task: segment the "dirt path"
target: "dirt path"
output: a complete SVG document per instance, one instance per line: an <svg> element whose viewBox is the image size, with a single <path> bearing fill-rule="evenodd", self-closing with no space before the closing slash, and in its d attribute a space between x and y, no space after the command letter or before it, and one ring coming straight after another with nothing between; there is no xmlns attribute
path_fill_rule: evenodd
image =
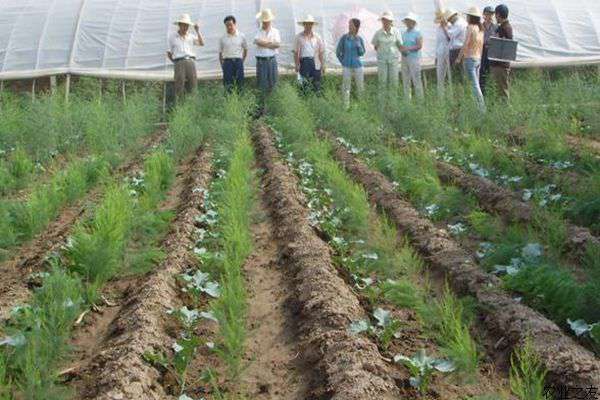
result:
<svg viewBox="0 0 600 400"><path fill-rule="evenodd" d="M355 179L363 185L375 203L383 209L402 232L407 233L413 244L431 265L446 275L455 290L459 293L472 295L487 312L481 317L490 334L496 335L500 343L504 343L510 348L517 347L529 337L535 351L548 371L548 378L550 382L571 387L600 387L600 362L589 350L585 349L561 331L558 326L537 312L516 301L502 289L498 278L484 272L477 266L473 255L464 250L444 232L439 230L429 221L421 217L409 203L401 199L390 182L379 172L373 171L342 147L332 140L335 151L335 156Z"/></svg>
<svg viewBox="0 0 600 400"><path fill-rule="evenodd" d="M332 261L329 247L321 240L310 226L303 195L299 190L297 179L293 173L281 160L272 140L271 132L263 125L258 124L254 137L259 162L264 171L263 180L280 254L295 285L294 290L295 315L303 349L299 355L303 361L314 366L310 382L311 392L306 398L345 400L379 399L383 400L399 398L400 394L395 382L393 368L383 359L374 343L367 338L351 334L348 329L351 322L367 318L355 295L337 273Z"/></svg>
<svg viewBox="0 0 600 400"><path fill-rule="evenodd" d="M35 280L29 280L28 277L33 273L42 271L48 255L58 250L66 242L66 238L70 235L77 221L83 218L90 208L90 204L94 204L98 202L102 194L99 188L95 188L76 204L64 208L57 219L49 224L47 228L32 240L17 248L11 250L14 256L0 265L0 320L6 319L13 307L26 302L30 295L30 290L37 284ZM148 153L145 151L120 167L113 174L117 176L129 175L142 166L144 155ZM148 138L143 147L145 149L152 149L165 138L166 133L163 129Z"/></svg>
<svg viewBox="0 0 600 400"><path fill-rule="evenodd" d="M309 390L309 380L306 375L310 367L302 364L299 354L300 351L294 319L290 304L293 295L291 287L290 276L285 265L279 262L277 242L273 236L274 228L267 214L264 192L261 190L257 216L260 220L252 226L255 250L244 266L244 272L247 280L249 312L247 317L248 325L247 350L245 356L248 367L244 370L240 384L242 394L257 400L304 400Z"/></svg>
<svg viewBox="0 0 600 400"><path fill-rule="evenodd" d="M170 309L178 308L181 304L175 277L193 262L190 252L194 240L195 220L202 214L203 198L200 189L207 188L211 175L211 154L207 151L200 151L189 164L182 181L176 218L163 244L167 256L154 271L137 281L126 290L120 308L109 313L115 316L107 323L106 318L91 323L87 331L83 333L94 350L83 354L83 361L78 374L81 377L72 383L73 388L77 391L79 399L102 399L106 400L125 399L164 399L169 397L161 383L162 379L161 373L154 367L143 360L142 355L147 351L158 353L169 348L173 342L169 331L170 319L166 312Z"/></svg>

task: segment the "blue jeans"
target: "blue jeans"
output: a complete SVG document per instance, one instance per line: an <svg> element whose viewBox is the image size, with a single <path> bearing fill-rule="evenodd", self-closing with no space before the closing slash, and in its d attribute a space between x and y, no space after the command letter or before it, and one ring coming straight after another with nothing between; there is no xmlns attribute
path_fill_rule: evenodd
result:
<svg viewBox="0 0 600 400"><path fill-rule="evenodd" d="M481 89L479 81L479 71L481 63L480 59L469 58L464 59L464 66L466 74L471 84L473 93L474 96L481 111L485 111L485 103L483 95Z"/></svg>
<svg viewBox="0 0 600 400"><path fill-rule="evenodd" d="M244 69L243 60L240 58L228 58L223 60L222 68L223 72L223 80L225 88L229 91L236 87L241 90L244 80Z"/></svg>

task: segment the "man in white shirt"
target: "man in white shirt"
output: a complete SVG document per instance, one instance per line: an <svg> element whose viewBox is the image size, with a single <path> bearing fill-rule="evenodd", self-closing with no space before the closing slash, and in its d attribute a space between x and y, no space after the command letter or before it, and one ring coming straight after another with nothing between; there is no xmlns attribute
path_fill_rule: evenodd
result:
<svg viewBox="0 0 600 400"><path fill-rule="evenodd" d="M460 76L460 66L457 60L466 38L467 23L465 19L459 16L458 12L454 11L447 13L450 15L448 19L450 26L446 29L450 39L449 49L450 47L449 54L450 64L454 71L456 76Z"/></svg>
<svg viewBox="0 0 600 400"><path fill-rule="evenodd" d="M256 68L258 86L264 96L270 93L274 88L278 79L278 68L276 56L281 45L281 39L279 31L271 26L274 19L274 15L270 9L264 9L257 16L261 23L261 28L255 36L254 43L257 47L256 54L257 63Z"/></svg>
<svg viewBox="0 0 600 400"><path fill-rule="evenodd" d="M223 73L223 80L225 88L229 92L235 87L241 90L244 80L244 63L247 57L248 49L246 38L244 34L238 31L236 24L236 20L234 16L230 15L225 18L224 22L226 29L226 34L221 37L219 47L219 58Z"/></svg>
<svg viewBox="0 0 600 400"><path fill-rule="evenodd" d="M445 92L446 79L451 83L450 64L449 58L450 42L450 35L448 31L450 27L448 22L451 12L437 11L435 22L437 24L436 33L436 64L437 82L438 96L444 96Z"/></svg>
<svg viewBox="0 0 600 400"><path fill-rule="evenodd" d="M324 72L324 42L317 33L313 32L313 28L317 23L312 15L308 14L304 20L297 22L304 27L304 31L300 33L296 36L294 52L295 60L295 71L300 74L306 84L305 89L309 87L320 93L322 75Z"/></svg>
<svg viewBox="0 0 600 400"><path fill-rule="evenodd" d="M204 46L204 41L200 32L197 24L193 24L188 14L183 14L174 24L179 27L178 31L169 37L169 48L167 55L170 61L174 63L174 72L175 90L177 98L182 99L184 92L184 88L187 93L191 93L197 88L197 75L195 61L196 56L194 46ZM189 26L194 26L195 34L189 31Z"/></svg>

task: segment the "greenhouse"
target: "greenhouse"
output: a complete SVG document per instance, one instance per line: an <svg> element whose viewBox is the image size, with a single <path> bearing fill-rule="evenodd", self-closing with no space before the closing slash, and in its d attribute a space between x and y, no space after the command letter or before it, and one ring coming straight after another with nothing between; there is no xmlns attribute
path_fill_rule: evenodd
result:
<svg viewBox="0 0 600 400"><path fill-rule="evenodd" d="M411 0L352 2L344 0L312 1L285 1L105 0L45 0L27 1L5 0L0 3L0 79L18 79L69 73L106 77L158 80L170 79L172 67L165 55L169 34L177 29L171 24L179 14L188 13L199 23L206 40L206 46L198 52L197 65L199 76L209 78L221 75L218 60L218 42L223 30L223 18L231 13L237 17L240 31L252 37L258 27L255 17L261 8L270 7L276 15L276 25L282 34L281 63L292 70L292 44L294 35L302 29L295 23L306 13L314 14L321 23L317 29L326 43L328 63L339 66L334 54L336 42L345 31L348 17L357 16L364 21L363 36L369 39L379 27L378 18L382 11L389 10L399 17L412 11L419 16L420 28L424 36L424 65L433 65L435 36L433 23L435 11L441 5L432 0ZM568 65L600 62L600 2L593 0L570 1L566 0L507 0L519 44L519 62L525 65ZM456 10L465 11L471 3L462 0L448 3ZM375 60L375 51L371 48L364 59L372 64ZM482 8L487 4L476 2Z"/></svg>

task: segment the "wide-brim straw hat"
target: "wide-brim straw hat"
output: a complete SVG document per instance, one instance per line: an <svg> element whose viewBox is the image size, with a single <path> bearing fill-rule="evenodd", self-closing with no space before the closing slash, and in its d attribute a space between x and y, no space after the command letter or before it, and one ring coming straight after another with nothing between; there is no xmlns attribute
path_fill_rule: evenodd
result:
<svg viewBox="0 0 600 400"><path fill-rule="evenodd" d="M411 12L409 12L403 19L403 21L408 20L412 21L416 23L418 23L418 17L415 13Z"/></svg>
<svg viewBox="0 0 600 400"><path fill-rule="evenodd" d="M471 6L465 13L467 15L472 16L480 18L482 17L482 13L479 7L475 6Z"/></svg>
<svg viewBox="0 0 600 400"><path fill-rule="evenodd" d="M194 25L189 14L185 14L184 12L174 23L176 25L180 24Z"/></svg>
<svg viewBox="0 0 600 400"><path fill-rule="evenodd" d="M315 25L319 24L318 23L315 18L315 17L310 14L309 13L306 17L301 20L299 20L297 24L302 25L306 23L310 23Z"/></svg>
<svg viewBox="0 0 600 400"><path fill-rule="evenodd" d="M384 19L393 22L395 19L393 14L392 13L392 12L387 11L383 13L379 19L379 20L383 20Z"/></svg>
<svg viewBox="0 0 600 400"><path fill-rule="evenodd" d="M275 16L270 8L269 8L262 10L256 15L256 19L260 20L260 22L269 22L274 20Z"/></svg>

